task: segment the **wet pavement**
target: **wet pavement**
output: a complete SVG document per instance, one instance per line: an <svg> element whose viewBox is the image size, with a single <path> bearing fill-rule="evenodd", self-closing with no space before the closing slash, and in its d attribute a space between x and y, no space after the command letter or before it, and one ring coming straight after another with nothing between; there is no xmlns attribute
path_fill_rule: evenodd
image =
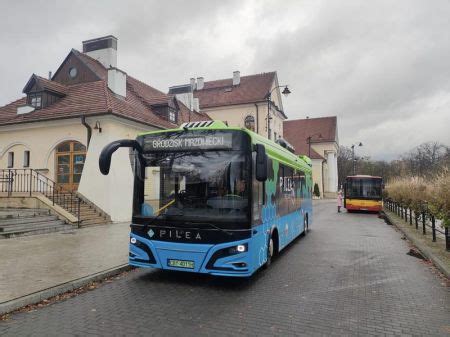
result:
<svg viewBox="0 0 450 337"><path fill-rule="evenodd" d="M0 240L1 271L0 276L0 304L4 302L83 277L127 263L129 223L120 223L54 233Z"/></svg>
<svg viewBox="0 0 450 337"><path fill-rule="evenodd" d="M259 272L250 279L234 279L148 269L137 269L112 282L75 297L32 312L13 314L8 321L0 322L0 333L9 336L25 335L46 336L79 335L156 335L160 336L247 335L269 335L343 336L348 335L375 336L448 335L450 331L450 292L445 282L429 264L407 254L409 246L400 233L373 214L336 213L335 201L322 201L315 204L314 222L309 233L286 248L267 270Z"/></svg>

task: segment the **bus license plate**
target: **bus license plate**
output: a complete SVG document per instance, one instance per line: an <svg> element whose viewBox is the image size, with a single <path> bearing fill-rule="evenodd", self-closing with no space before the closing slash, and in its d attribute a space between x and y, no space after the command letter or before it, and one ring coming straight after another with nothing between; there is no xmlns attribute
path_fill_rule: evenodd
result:
<svg viewBox="0 0 450 337"><path fill-rule="evenodd" d="M180 260L172 259L168 259L168 266L172 267L183 268L194 269L194 261Z"/></svg>

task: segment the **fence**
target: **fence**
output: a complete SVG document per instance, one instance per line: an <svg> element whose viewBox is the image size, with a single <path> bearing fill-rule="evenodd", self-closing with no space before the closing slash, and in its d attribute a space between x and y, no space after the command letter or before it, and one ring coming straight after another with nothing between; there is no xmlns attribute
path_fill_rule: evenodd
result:
<svg viewBox="0 0 450 337"><path fill-rule="evenodd" d="M436 220L435 216L424 208L421 212L416 212L412 209L404 206L399 203L392 200L388 198L384 200L384 206L389 210L394 213L410 225L415 225L416 230L419 230L419 226L420 227L424 236L427 232L427 228L431 228L432 237L432 241L436 243L436 233L440 234L444 237L446 249L448 251L450 251L450 238L448 226L441 230L436 224Z"/></svg>
<svg viewBox="0 0 450 337"><path fill-rule="evenodd" d="M64 188L57 184L52 180L39 173L39 172L33 169L0 169L0 192L6 193L9 197L16 193L28 194L30 197L34 191L42 194L52 201L53 205L58 205L76 217L78 225L80 224L80 204L84 201L75 193Z"/></svg>

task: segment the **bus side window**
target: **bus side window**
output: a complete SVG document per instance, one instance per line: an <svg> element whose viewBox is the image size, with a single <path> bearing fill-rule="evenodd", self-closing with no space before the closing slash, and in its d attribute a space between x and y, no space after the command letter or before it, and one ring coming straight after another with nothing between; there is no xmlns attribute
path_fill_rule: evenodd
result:
<svg viewBox="0 0 450 337"><path fill-rule="evenodd" d="M256 152L253 152L252 155L252 222L256 225L261 223L261 213L264 202L264 188L265 182L261 182L256 179Z"/></svg>

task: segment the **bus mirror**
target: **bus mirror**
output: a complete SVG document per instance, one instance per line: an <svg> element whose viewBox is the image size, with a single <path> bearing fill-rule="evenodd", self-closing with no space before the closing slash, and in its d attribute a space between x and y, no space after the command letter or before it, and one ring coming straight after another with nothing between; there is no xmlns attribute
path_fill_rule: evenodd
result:
<svg viewBox="0 0 450 337"><path fill-rule="evenodd" d="M259 181L266 181L267 179L268 172L267 167L267 161L268 161L266 153L265 148L262 144L257 144L255 145L256 149L256 179Z"/></svg>
<svg viewBox="0 0 450 337"><path fill-rule="evenodd" d="M107 175L109 172L111 163L111 159L112 155L118 148L123 147L130 147L136 150L140 153L142 153L142 149L139 143L136 140L124 139L123 140L119 140L111 143L105 146L101 152L99 158L99 166L100 170L103 175Z"/></svg>

